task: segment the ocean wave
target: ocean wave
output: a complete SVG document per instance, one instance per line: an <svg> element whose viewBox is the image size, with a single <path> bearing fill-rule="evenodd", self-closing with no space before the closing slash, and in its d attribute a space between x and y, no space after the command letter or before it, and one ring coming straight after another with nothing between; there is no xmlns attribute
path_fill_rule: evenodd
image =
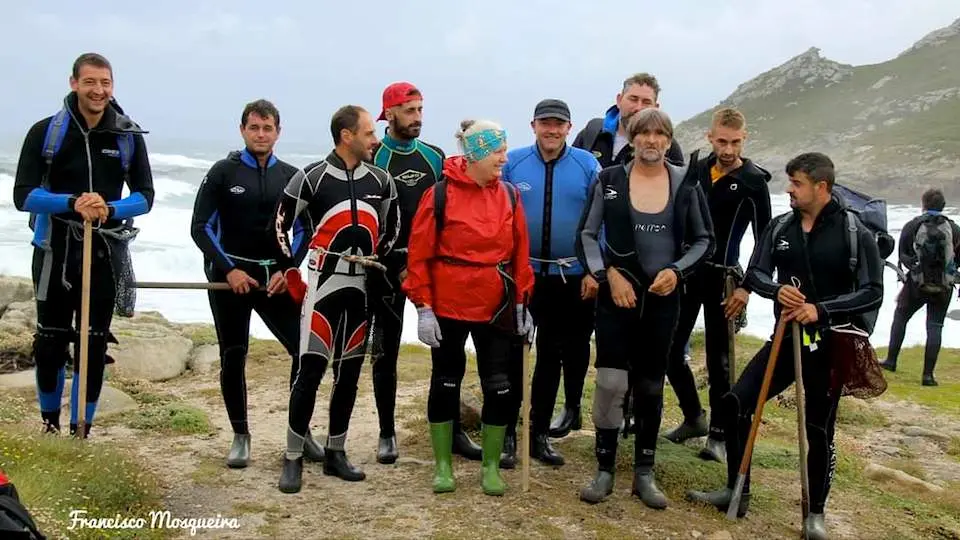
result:
<svg viewBox="0 0 960 540"><path fill-rule="evenodd" d="M216 162L204 159L194 158L178 154L150 153L149 158L152 169L172 169L176 168L183 169L208 169Z"/></svg>

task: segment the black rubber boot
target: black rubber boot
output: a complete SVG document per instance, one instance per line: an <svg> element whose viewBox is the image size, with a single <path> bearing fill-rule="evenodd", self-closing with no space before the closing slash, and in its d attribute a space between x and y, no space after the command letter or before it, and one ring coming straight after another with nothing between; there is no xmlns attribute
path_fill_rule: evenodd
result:
<svg viewBox="0 0 960 540"><path fill-rule="evenodd" d="M346 481L363 481L365 478L365 473L360 469L352 465L347 458L344 450L332 450L328 448L325 451L325 460L323 464L323 474L330 476L336 476Z"/></svg>
<svg viewBox="0 0 960 540"><path fill-rule="evenodd" d="M888 358L879 364L884 369L891 372L896 372L897 365L895 361L891 362Z"/></svg>
<svg viewBox="0 0 960 540"><path fill-rule="evenodd" d="M379 437L377 456L377 462L381 464L394 464L398 458L398 450L395 436L389 437Z"/></svg>
<svg viewBox="0 0 960 540"><path fill-rule="evenodd" d="M733 493L733 489L725 487L719 490L707 492L692 490L687 492L687 500L711 505L715 507L720 511L725 513L728 509ZM738 509L737 516L741 518L745 516L749 507L750 497L750 493L742 493Z"/></svg>
<svg viewBox="0 0 960 540"><path fill-rule="evenodd" d="M70 423L69 432L71 437L77 437L77 432L78 428L77 424ZM86 440L89 436L91 426L88 422L85 426L84 432L82 438Z"/></svg>
<svg viewBox="0 0 960 540"><path fill-rule="evenodd" d="M279 490L284 493L296 493L300 491L302 479L302 470L303 456L294 460L290 460L284 456L280 480L279 481Z"/></svg>
<svg viewBox="0 0 960 540"><path fill-rule="evenodd" d="M548 433L551 438L562 438L569 434L572 430L578 430L582 428L581 410L579 406L575 407L567 407L565 406L561 414L554 419L549 427Z"/></svg>
<svg viewBox="0 0 960 540"><path fill-rule="evenodd" d="M595 453L598 465L598 470L593 480L580 491L580 499L585 502L593 504L601 502L612 493L615 480L615 464L619 432L618 428L606 429L596 429L595 442Z"/></svg>
<svg viewBox="0 0 960 540"><path fill-rule="evenodd" d="M530 456L545 464L558 467L564 465L565 461L562 455L556 452L552 446L546 434L541 433L533 436L530 449Z"/></svg>
<svg viewBox="0 0 960 540"><path fill-rule="evenodd" d="M515 432L508 431L504 439L499 467L502 469L513 469L516 467L517 459L517 437Z"/></svg>
<svg viewBox="0 0 960 540"><path fill-rule="evenodd" d="M634 479L632 493L640 498L646 506L653 509L662 510L667 508L668 502L667 498L656 485L653 471L646 468L642 468L634 470Z"/></svg>
<svg viewBox="0 0 960 540"><path fill-rule="evenodd" d="M725 442L708 437L704 446L699 453L699 457L702 459L722 463L726 463L726 449Z"/></svg>
<svg viewBox="0 0 960 540"><path fill-rule="evenodd" d="M709 433L709 427L706 414L701 412L700 416L692 422L685 421L675 428L665 433L663 437L674 443L680 444L688 439L693 438L707 436Z"/></svg>
<svg viewBox="0 0 960 540"><path fill-rule="evenodd" d="M453 453L470 460L477 461L482 461L482 451L481 447L472 441L466 433L460 428L458 424L455 424L453 443Z"/></svg>
<svg viewBox="0 0 960 540"><path fill-rule="evenodd" d="M308 429L304 438L303 453L303 457L308 461L319 463L324 462L325 454L322 446L316 442L313 437L309 429Z"/></svg>
<svg viewBox="0 0 960 540"><path fill-rule="evenodd" d="M232 445L229 451L226 461L227 468L245 468L249 464L250 456L250 434L241 434L235 433Z"/></svg>
<svg viewBox="0 0 960 540"><path fill-rule="evenodd" d="M922 386L938 386L938 382L935 379L932 373L925 373L922 377Z"/></svg>

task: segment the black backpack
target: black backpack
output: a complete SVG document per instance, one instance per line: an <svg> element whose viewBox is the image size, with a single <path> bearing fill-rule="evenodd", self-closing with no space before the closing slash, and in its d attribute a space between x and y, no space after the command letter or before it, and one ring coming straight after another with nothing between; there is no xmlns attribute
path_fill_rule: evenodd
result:
<svg viewBox="0 0 960 540"><path fill-rule="evenodd" d="M914 238L914 249L918 259L918 267L914 275L921 291L930 294L938 294L949 293L952 289L957 277L957 270L954 258L954 243L952 223L942 216L928 215L923 217Z"/></svg>
<svg viewBox="0 0 960 540"><path fill-rule="evenodd" d="M434 213L437 241L439 242L440 234L444 224L446 196L446 181L442 179L435 184L433 195L434 203ZM516 187L508 182L503 182L507 188L507 192L510 199L512 209L515 210L517 203L517 198Z"/></svg>
<svg viewBox="0 0 960 540"><path fill-rule="evenodd" d="M32 517L20 501L14 485L6 481L6 477L0 472L0 538L15 540L21 539L36 540L45 540L45 536L40 532Z"/></svg>

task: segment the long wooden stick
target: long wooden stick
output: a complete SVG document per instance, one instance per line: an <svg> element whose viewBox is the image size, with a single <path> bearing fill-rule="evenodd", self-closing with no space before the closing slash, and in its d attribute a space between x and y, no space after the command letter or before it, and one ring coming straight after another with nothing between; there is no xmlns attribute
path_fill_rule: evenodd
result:
<svg viewBox="0 0 960 540"><path fill-rule="evenodd" d="M140 281L135 284L136 288L171 289L191 289L214 290L230 290L230 285L225 282L148 282Z"/></svg>
<svg viewBox="0 0 960 540"><path fill-rule="evenodd" d="M753 448L758 432L764 406L766 402L776 363L780 350L785 332L786 324L785 313L781 315L777 325L766 369L747 442L741 461L738 475L726 516L728 520L736 520L745 480L752 454Z"/></svg>
<svg viewBox="0 0 960 540"><path fill-rule="evenodd" d="M525 342L523 346L523 358L522 367L523 371L522 382L523 387L522 408L523 435L521 448L522 458L522 489L524 492L529 491L530 457L530 412L531 390L529 369L530 359L530 344Z"/></svg>
<svg viewBox="0 0 960 540"><path fill-rule="evenodd" d="M78 419L76 436L83 439L86 432L86 397L89 357L90 302L92 254L92 222L85 219L84 224L82 254L82 271L81 298L79 371L74 373L74 377L79 377L79 383L77 405L78 410L76 411Z"/></svg>
<svg viewBox="0 0 960 540"><path fill-rule="evenodd" d="M798 417L799 462L801 478L801 502L802 514L804 521L809 513L809 481L807 460L808 448L805 407L805 391L803 383L801 354L801 328L798 322L794 321L792 325L793 349L795 377L796 402Z"/></svg>
<svg viewBox="0 0 960 540"><path fill-rule="evenodd" d="M735 384L737 379L736 364L736 318L727 320L728 343L728 372L729 382L731 389ZM726 278L725 289L726 296L728 303L732 296L735 289L734 277L728 275Z"/></svg>

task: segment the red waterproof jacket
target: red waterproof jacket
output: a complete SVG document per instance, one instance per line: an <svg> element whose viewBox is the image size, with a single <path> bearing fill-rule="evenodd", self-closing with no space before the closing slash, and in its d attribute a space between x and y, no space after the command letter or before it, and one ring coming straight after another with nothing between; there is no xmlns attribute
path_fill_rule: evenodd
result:
<svg viewBox="0 0 960 540"><path fill-rule="evenodd" d="M529 240L526 220L519 195L513 211L507 189L514 189L498 179L482 187L467 176L465 171L466 161L462 156L453 156L444 161L443 175L447 185L443 228L438 242L434 214L434 187L429 188L423 195L412 223L407 262L407 275L402 285L403 291L416 306L430 306L438 317L475 322L489 322L504 301L504 284L496 264L508 262L516 285L515 296L508 309L529 299L534 285L533 271L529 261Z"/></svg>

